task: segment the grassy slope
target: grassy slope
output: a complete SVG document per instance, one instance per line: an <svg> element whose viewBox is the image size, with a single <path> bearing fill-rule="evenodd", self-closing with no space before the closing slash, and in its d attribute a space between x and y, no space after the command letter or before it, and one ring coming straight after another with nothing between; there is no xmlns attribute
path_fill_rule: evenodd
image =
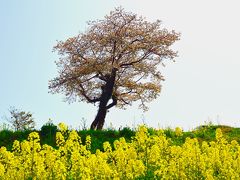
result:
<svg viewBox="0 0 240 180"><path fill-rule="evenodd" d="M165 129L164 131L167 137L171 138L172 143L176 145L180 145L184 143L184 142L187 137L194 138L198 138L199 142L206 141L213 141L215 138L215 132L217 128L221 128L222 131L225 137L228 141L235 140L240 144L240 128L234 128L229 126L219 125L205 125L201 126L192 131L183 132L183 136L177 137L174 130L170 129ZM83 130L78 132L82 139L83 144L87 135L90 135L92 140L92 152L94 152L98 149L102 150L102 146L103 142L108 141L112 144L115 140L121 137L125 137L126 141L131 141L131 137L135 135L135 131L128 128L124 128L121 130L105 130L101 131ZM16 131L16 132L9 130L5 129L5 130L0 131L0 147L3 146L7 147L8 150L10 150L12 146L14 140L22 141L28 138L28 134L32 131ZM55 138L57 127L53 125L50 125L37 132L39 132L41 139L41 144L48 144L56 148L55 142ZM153 128L149 128L149 133L154 134L155 132Z"/></svg>

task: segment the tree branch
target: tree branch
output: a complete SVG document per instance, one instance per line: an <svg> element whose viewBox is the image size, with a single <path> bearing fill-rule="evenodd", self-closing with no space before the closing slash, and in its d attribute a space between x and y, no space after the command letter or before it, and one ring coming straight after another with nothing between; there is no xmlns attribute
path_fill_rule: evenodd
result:
<svg viewBox="0 0 240 180"><path fill-rule="evenodd" d="M137 38L135 39L128 44L124 49L125 50L123 50L119 53L118 58L117 60L122 59L120 58L124 55L122 54L126 54L124 52L128 49L130 45L132 45L134 42L141 41Z"/></svg>
<svg viewBox="0 0 240 180"><path fill-rule="evenodd" d="M83 86L81 85L83 84L79 84L79 85L81 89L80 91L82 95L86 98L89 103L95 103L101 100L101 98L98 98L94 97L93 99L88 96L87 95Z"/></svg>
<svg viewBox="0 0 240 180"><path fill-rule="evenodd" d="M80 82L83 83L84 83L91 80L92 79L99 76L98 75L98 74L95 75L83 81ZM76 77L72 78L74 79L78 78Z"/></svg>
<svg viewBox="0 0 240 180"><path fill-rule="evenodd" d="M129 103L122 98L120 100L122 101L127 105L131 104Z"/></svg>
<svg viewBox="0 0 240 180"><path fill-rule="evenodd" d="M108 104L106 108L109 109L116 105L117 105L117 97L114 95L112 95L112 103L109 104L109 106Z"/></svg>
<svg viewBox="0 0 240 180"><path fill-rule="evenodd" d="M114 64L115 58L116 44L116 40L114 40L113 46L112 59L112 66Z"/></svg>
<svg viewBox="0 0 240 180"><path fill-rule="evenodd" d="M133 61L129 63L121 64L120 67L125 67L130 66L134 64L138 63L145 59L151 52L152 51L147 51L141 58L135 61Z"/></svg>

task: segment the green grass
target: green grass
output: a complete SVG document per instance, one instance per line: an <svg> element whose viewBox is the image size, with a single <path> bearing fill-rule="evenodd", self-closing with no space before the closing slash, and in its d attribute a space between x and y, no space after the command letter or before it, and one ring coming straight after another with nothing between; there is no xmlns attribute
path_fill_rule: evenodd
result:
<svg viewBox="0 0 240 180"><path fill-rule="evenodd" d="M92 143L91 148L92 152L96 152L96 148L97 149L103 150L103 146L102 148L103 143L107 141L111 144L113 144L113 142L121 137L125 137L126 141L129 142L131 141L131 136L132 138L135 134L135 131L134 131L129 128L124 128L121 130L114 130L110 129L106 130L95 130L97 131L91 130L83 130L78 132L80 136L82 139L83 143L85 142L86 136L90 135L91 137Z"/></svg>
<svg viewBox="0 0 240 180"><path fill-rule="evenodd" d="M240 144L240 128L236 128L228 126L222 125L203 125L198 127L191 131L183 132L182 136L176 136L175 131L169 128L163 130L165 134L168 138L171 138L171 143L175 145L180 145L184 143L187 137L193 138L197 138L201 144L202 141L215 141L215 132L217 128L221 128L224 136L228 141L235 140ZM92 145L91 150L93 153L98 149L103 150L102 146L103 142L108 141L111 145L113 142L121 137L125 137L126 141L130 142L135 133L136 132L132 129L126 127L120 130L109 129L105 130L95 130L97 131L89 130L79 130L78 132L82 140L83 144L85 143L86 136L91 135ZM7 129L2 129L0 132L0 147L5 146L9 150L11 150L14 140L18 140L21 141L26 140L28 136L31 131L30 130L20 131L14 131ZM55 141L56 139L57 126L51 123L44 125L38 132L41 140L41 144L47 144L56 147ZM153 134L157 132L152 128L148 128L149 134Z"/></svg>

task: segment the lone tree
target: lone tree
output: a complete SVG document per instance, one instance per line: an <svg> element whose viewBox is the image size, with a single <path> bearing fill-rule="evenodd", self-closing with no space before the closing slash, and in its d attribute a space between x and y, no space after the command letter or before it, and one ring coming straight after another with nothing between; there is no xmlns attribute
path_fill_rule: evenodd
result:
<svg viewBox="0 0 240 180"><path fill-rule="evenodd" d="M142 17L138 17L136 14L125 12L123 8L119 7L106 16L104 20L100 20L88 22L89 27L85 33L82 33L65 41L61 41L54 47L54 51L58 51L60 58L56 64L59 70L59 76L49 82L49 88L51 93L65 93L67 101L71 102L77 100L89 103L98 103L98 111L96 116L91 125L91 129L102 129L104 124L106 114L111 107L115 106L122 108L133 103L132 102L140 100L140 108L147 110L146 102L156 99L160 92L161 88L161 81L164 79L159 70L159 66L165 58L171 60L178 55L176 52L170 49L170 46L179 39L180 34L160 27L160 21L152 22L148 22Z"/></svg>
<svg viewBox="0 0 240 180"><path fill-rule="evenodd" d="M24 130L33 130L35 126L35 122L33 116L32 118L32 113L23 111L15 108L16 107L10 107L9 112L11 116L11 118L7 120L11 123L11 124L15 130L15 131Z"/></svg>

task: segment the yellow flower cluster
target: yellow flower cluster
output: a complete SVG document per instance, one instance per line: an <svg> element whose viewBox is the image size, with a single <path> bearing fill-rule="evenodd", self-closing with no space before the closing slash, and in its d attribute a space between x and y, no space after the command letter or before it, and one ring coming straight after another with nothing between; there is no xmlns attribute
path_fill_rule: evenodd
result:
<svg viewBox="0 0 240 180"><path fill-rule="evenodd" d="M175 133L177 137L179 137L183 135L182 129L180 127L176 127L175 129Z"/></svg>
<svg viewBox="0 0 240 180"><path fill-rule="evenodd" d="M6 180L17 179L84 179L114 179L116 180L125 179L203 179L209 180L216 179L240 179L240 147L237 141L227 142L224 138L220 129L216 130L216 140L211 142L205 142L199 143L197 139L193 139L187 138L184 144L180 146L173 145L170 140L164 134L162 130L156 130L154 135L149 135L147 128L141 125L136 132L136 135L129 144L124 138L114 141L113 148L109 142L104 142L103 147L104 151L97 150L96 153L91 153L91 137L88 135L84 144L76 131L67 131L66 126L62 125L62 132L57 132L56 137L57 149L47 145L40 145L40 141L38 133L34 132L29 135L28 140L21 142L15 140L12 151L8 151L5 147L0 147L0 179ZM178 128L177 132L182 132Z"/></svg>

